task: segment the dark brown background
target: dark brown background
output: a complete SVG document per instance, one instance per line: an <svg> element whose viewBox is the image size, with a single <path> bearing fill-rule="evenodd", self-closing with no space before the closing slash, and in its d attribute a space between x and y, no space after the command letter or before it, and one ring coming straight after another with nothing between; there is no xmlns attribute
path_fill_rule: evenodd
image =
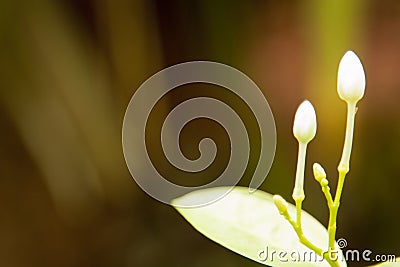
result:
<svg viewBox="0 0 400 267"><path fill-rule="evenodd" d="M252 262L233 253L205 238L193 229L174 209L151 198L138 187L130 176L123 159L121 143L121 129L124 111L135 89L155 72L177 63L194 60L212 60L230 65L244 72L257 83L268 100L276 120L278 141L275 162L262 190L281 194L289 200L292 190L297 147L291 131L294 112L303 99L310 99L316 108L319 128L316 138L310 145L308 154L305 209L326 224L328 214L320 188L311 178L310 164L317 160L326 167L333 187L342 146L345 118L345 105L336 95L336 74L338 62L346 50L354 49L363 61L367 77L366 97L359 103L351 171L346 182L338 224L338 236L348 239L348 248L369 249L376 253L400 255L399 205L400 171L399 159L400 147L400 2L395 0L281 1L192 1L96 0L72 1L40 0L36 1L2 0L0 7L0 266L14 267L31 266L122 266L156 267L161 266L258 266ZM166 110L179 96L165 100ZM350 266L363 266L367 263L350 263Z"/></svg>

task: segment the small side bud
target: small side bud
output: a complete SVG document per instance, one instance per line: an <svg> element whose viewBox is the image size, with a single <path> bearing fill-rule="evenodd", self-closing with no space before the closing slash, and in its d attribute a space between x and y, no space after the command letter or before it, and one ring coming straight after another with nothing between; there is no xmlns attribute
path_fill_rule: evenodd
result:
<svg viewBox="0 0 400 267"><path fill-rule="evenodd" d="M278 210L279 210L280 214L283 214L287 212L288 205L285 199L279 195L274 195L273 198L274 203Z"/></svg>
<svg viewBox="0 0 400 267"><path fill-rule="evenodd" d="M365 73L361 62L357 55L352 51L347 51L341 60L339 65L338 72L337 88L340 98L347 102L351 103L355 103L363 97L365 89L366 82L365 77Z"/></svg>
<svg viewBox="0 0 400 267"><path fill-rule="evenodd" d="M314 163L313 166L313 171L314 177L317 181L321 183L321 180L325 178L326 178L326 173L322 166L318 163Z"/></svg>
<svg viewBox="0 0 400 267"><path fill-rule="evenodd" d="M316 115L315 110L311 103L307 99L301 103L297 110L295 115L293 129L293 133L299 143L307 143L311 141L315 137L317 126Z"/></svg>
<svg viewBox="0 0 400 267"><path fill-rule="evenodd" d="M325 178L323 178L320 182L323 187L328 186L329 183L327 179Z"/></svg>

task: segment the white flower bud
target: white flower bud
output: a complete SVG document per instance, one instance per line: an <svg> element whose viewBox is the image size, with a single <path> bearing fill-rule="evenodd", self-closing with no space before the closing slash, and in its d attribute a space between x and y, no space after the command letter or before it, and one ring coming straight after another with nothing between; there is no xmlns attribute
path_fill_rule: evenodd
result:
<svg viewBox="0 0 400 267"><path fill-rule="evenodd" d="M317 127L316 114L314 108L311 103L306 99L298 108L295 115L293 129L293 133L297 140L301 143L307 143L311 141L315 136Z"/></svg>
<svg viewBox="0 0 400 267"><path fill-rule="evenodd" d="M326 173L322 166L318 163L314 163L313 166L313 170L314 178L319 182L321 182L322 179L326 178Z"/></svg>
<svg viewBox="0 0 400 267"><path fill-rule="evenodd" d="M341 60L339 65L338 72L337 88L340 98L347 102L353 103L359 101L363 97L366 83L364 70L361 61L353 51L347 51Z"/></svg>
<svg viewBox="0 0 400 267"><path fill-rule="evenodd" d="M287 212L288 205L285 199L279 195L275 195L274 194L273 199L275 205L278 209L281 214L283 214Z"/></svg>

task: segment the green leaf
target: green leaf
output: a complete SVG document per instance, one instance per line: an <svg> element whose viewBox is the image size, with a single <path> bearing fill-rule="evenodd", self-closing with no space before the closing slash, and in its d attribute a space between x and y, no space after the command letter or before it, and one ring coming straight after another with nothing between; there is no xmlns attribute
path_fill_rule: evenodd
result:
<svg viewBox="0 0 400 267"><path fill-rule="evenodd" d="M400 267L400 257L399 257L395 259L395 262L385 262L374 265L369 266L372 267Z"/></svg>
<svg viewBox="0 0 400 267"><path fill-rule="evenodd" d="M330 266L327 262L316 259L315 253L300 243L296 234L291 225L280 215L273 202L271 194L258 190L251 194L247 187L236 187L227 195L221 199L205 206L194 208L181 208L186 203L191 203L194 198L211 199L213 195L218 196L227 191L226 187L213 188L195 191L176 199L172 201L172 205L200 232L210 239L235 252L248 258L265 265L280 266ZM327 229L308 213L302 212L302 219L303 230L306 237L313 243L323 249L327 247L328 241ZM295 206L289 203L288 211L295 217ZM347 266L346 261L341 261L340 266ZM296 261L291 258L300 256L301 258ZM279 253L287 253L279 255Z"/></svg>

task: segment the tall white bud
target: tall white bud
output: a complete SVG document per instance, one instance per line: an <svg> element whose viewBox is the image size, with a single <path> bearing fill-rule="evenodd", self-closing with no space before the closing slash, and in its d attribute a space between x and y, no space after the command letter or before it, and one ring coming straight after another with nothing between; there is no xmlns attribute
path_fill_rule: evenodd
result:
<svg viewBox="0 0 400 267"><path fill-rule="evenodd" d="M354 103L358 101L363 97L366 83L364 70L361 62L357 55L352 51L347 51L341 60L339 65L338 72L337 88L340 98L349 103Z"/></svg>
<svg viewBox="0 0 400 267"><path fill-rule="evenodd" d="M311 103L307 99L301 103L297 110L295 115L293 129L293 133L299 143L307 143L311 141L315 136L317 127L316 114L314 108Z"/></svg>

